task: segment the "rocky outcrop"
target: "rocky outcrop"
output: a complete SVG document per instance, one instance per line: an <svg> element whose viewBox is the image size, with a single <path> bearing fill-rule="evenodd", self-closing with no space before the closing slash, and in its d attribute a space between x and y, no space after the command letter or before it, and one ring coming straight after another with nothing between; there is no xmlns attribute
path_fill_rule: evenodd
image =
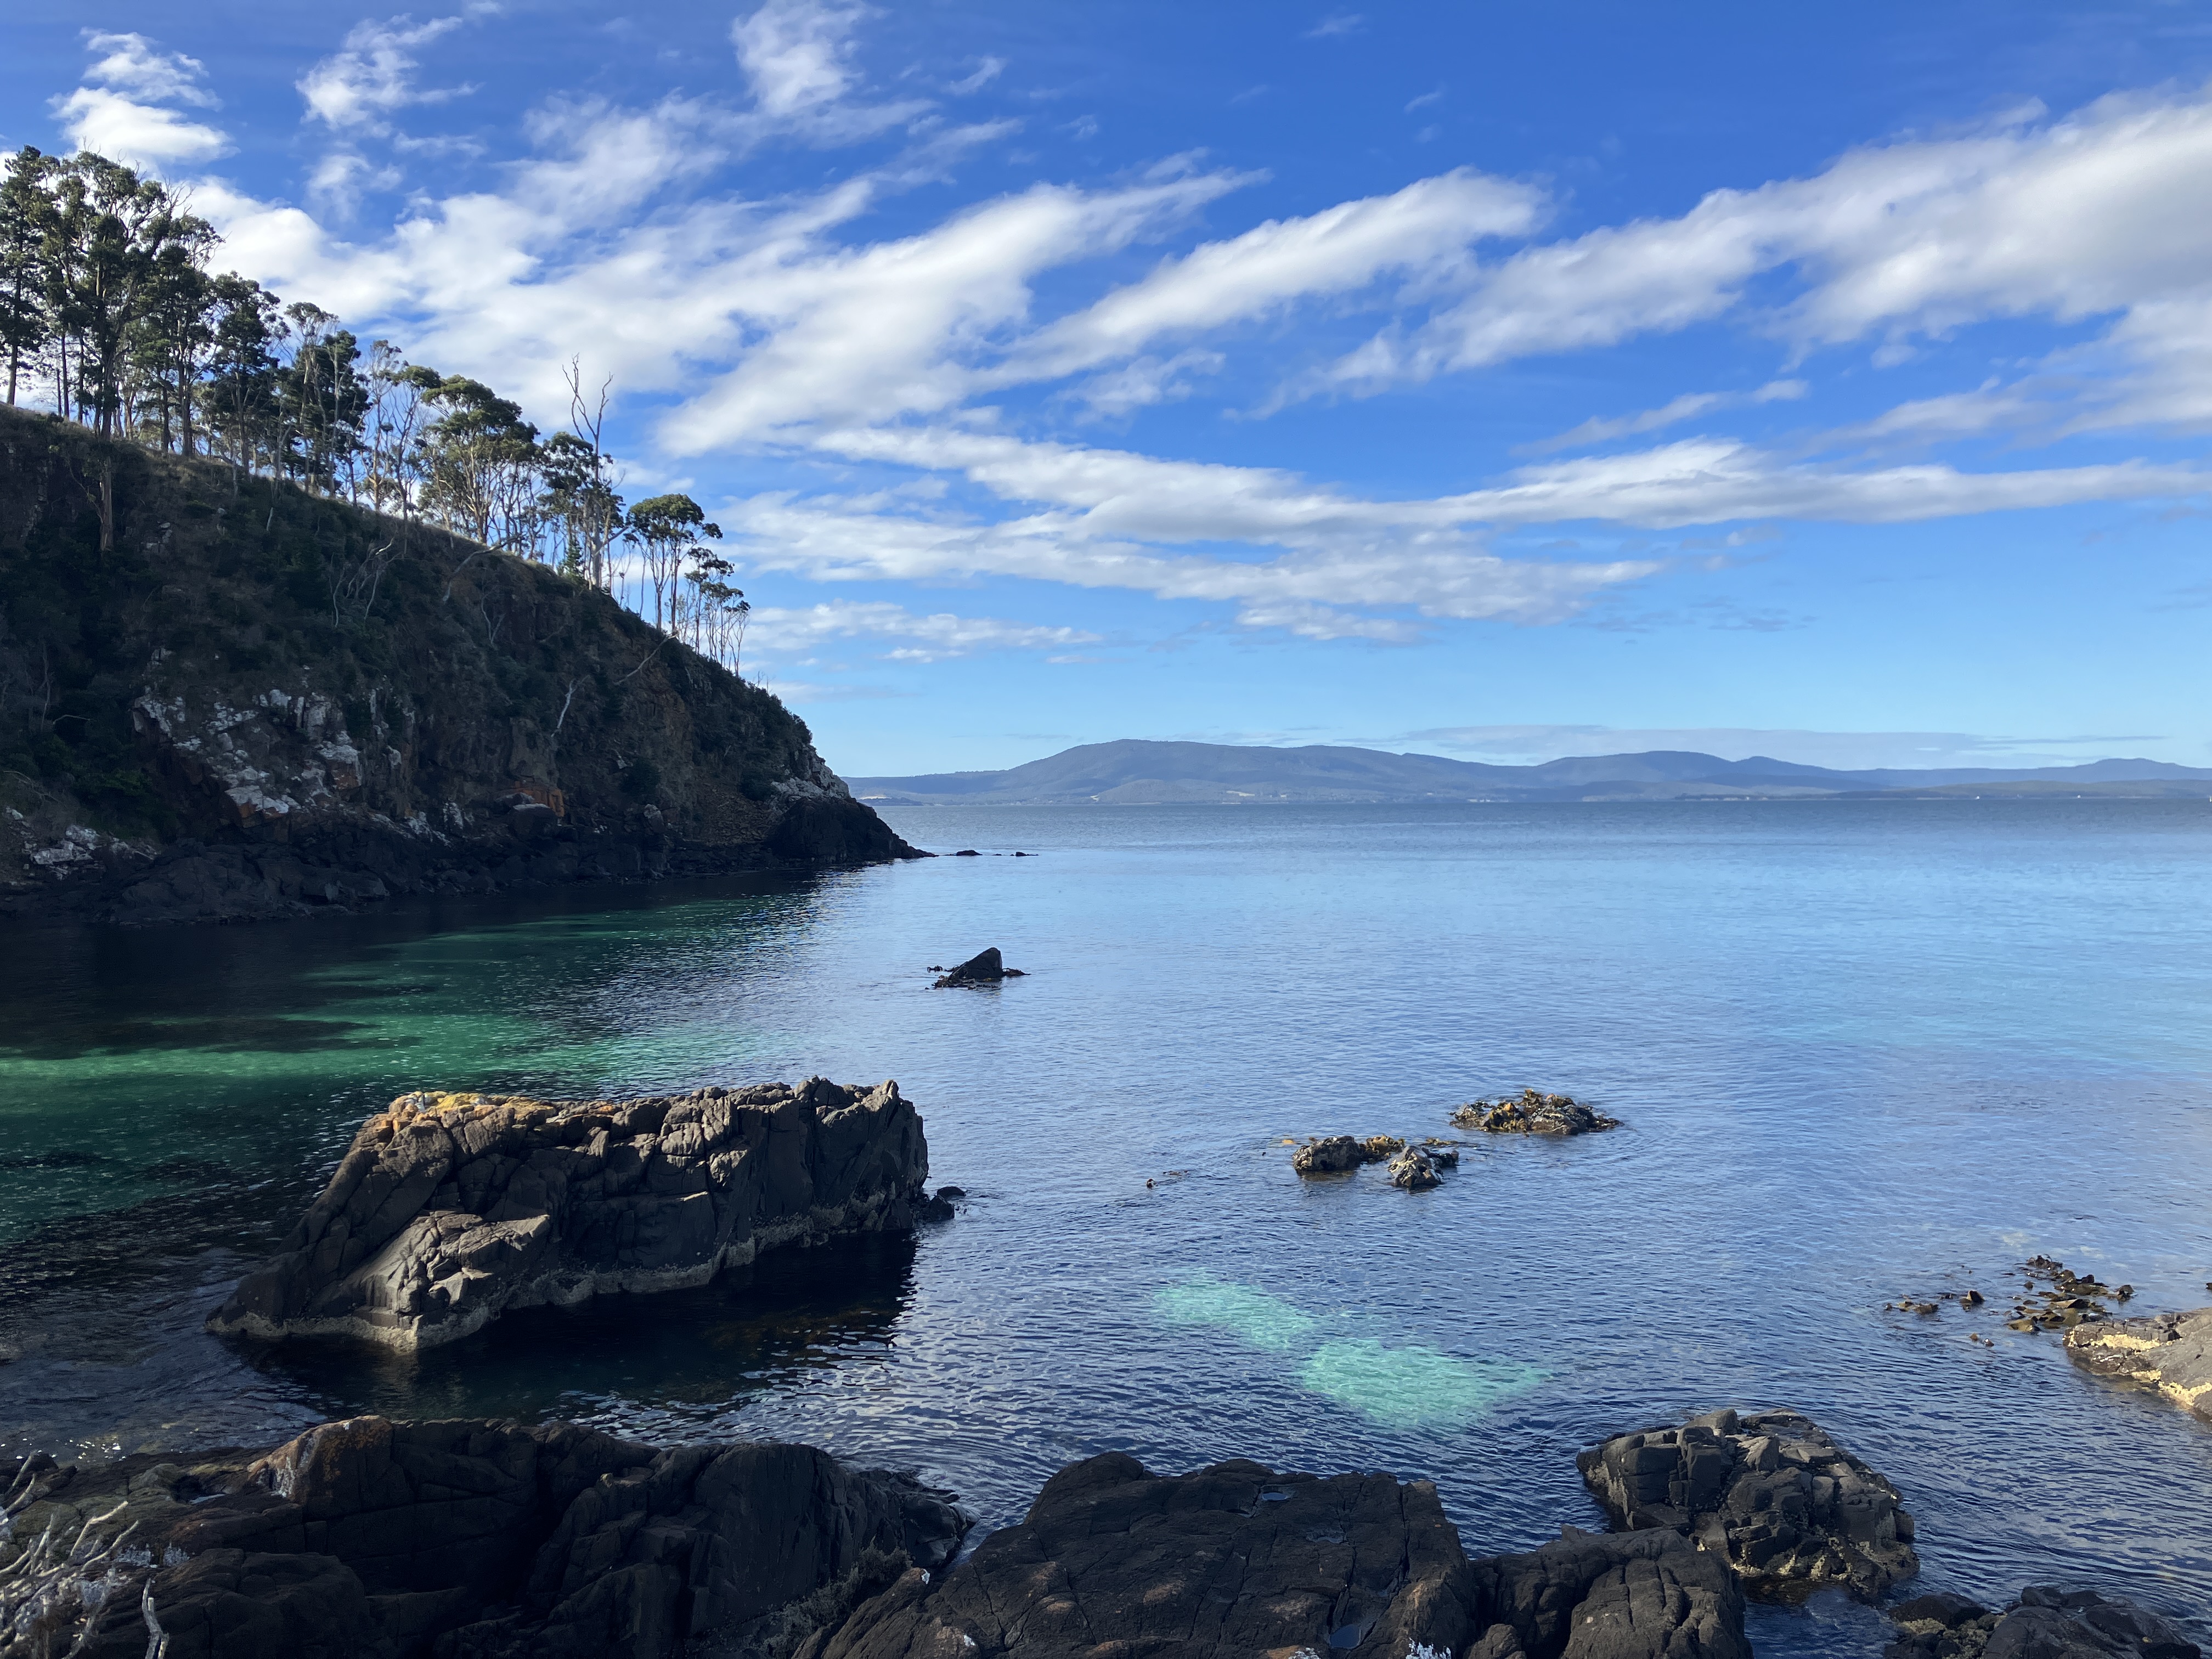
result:
<svg viewBox="0 0 2212 1659"><path fill-rule="evenodd" d="M1467 1659L1751 1659L1752 1649L1745 1635L1743 1589L1724 1563L1672 1531L1592 1535L1568 1526L1559 1539L1533 1552L1481 1559L1472 1564L1478 1612L1486 1627Z"/></svg>
<svg viewBox="0 0 2212 1659"><path fill-rule="evenodd" d="M805 726L772 695L661 634L594 587L514 555L222 466L106 442L68 423L0 408L0 913L143 922L248 920L352 908L406 894L859 862L916 855L823 764ZM84 481L104 474L113 501L106 532Z"/></svg>
<svg viewBox="0 0 2212 1659"><path fill-rule="evenodd" d="M1410 1191L1427 1190L1441 1183L1436 1162L1419 1150L1409 1149L1393 1159L1389 1167L1389 1182L1394 1187Z"/></svg>
<svg viewBox="0 0 2212 1659"><path fill-rule="evenodd" d="M1836 1443L1808 1418L1785 1410L1745 1418L1725 1409L1686 1424L1618 1437L1577 1455L1577 1468L1616 1525L1628 1529L1665 1528L1686 1534L1712 1557L1729 1563L1754 1594L1782 1600L1833 1584L1870 1600L1918 1571L1911 1521L1892 1484Z"/></svg>
<svg viewBox="0 0 2212 1659"><path fill-rule="evenodd" d="M1528 1088L1518 1098L1497 1101L1480 1100L1455 1109L1450 1118L1455 1127L1492 1133L1521 1133L1554 1136L1577 1135L1619 1127L1619 1121L1599 1113L1565 1095L1547 1094Z"/></svg>
<svg viewBox="0 0 2212 1659"><path fill-rule="evenodd" d="M1369 1164L1389 1161L1405 1152L1407 1144L1402 1139L1379 1133L1363 1139L1344 1135L1310 1139L1292 1153L1292 1168L1301 1176L1345 1173Z"/></svg>
<svg viewBox="0 0 2212 1659"><path fill-rule="evenodd" d="M2125 1599L2086 1591L2067 1593L2051 1586L2030 1586L2006 1609L1989 1609L1960 1595L1940 1593L1916 1597L1889 1610L1901 1633L1885 1649L1885 1659L2201 1659L2201 1650L2169 1620Z"/></svg>
<svg viewBox="0 0 2212 1659"><path fill-rule="evenodd" d="M341 1334L410 1350L460 1339L510 1308L573 1304L605 1291L641 1292L698 1285L767 1249L844 1232L910 1228L923 1210L928 1156L921 1118L890 1081L868 1091L811 1079L796 1089L775 1084L618 1102L555 1103L508 1096L409 1094L364 1123L330 1183L269 1263L246 1276L208 1322L215 1332L264 1339Z"/></svg>
<svg viewBox="0 0 2212 1659"><path fill-rule="evenodd" d="M99 1468L58 1468L44 1458L1 1468L13 1529L0 1537L0 1659L142 1659L158 1632L168 1659L664 1659L695 1637L752 1626L888 1557L933 1568L950 1558L967 1522L944 1495L896 1474L857 1471L806 1445L766 1443L654 1449L562 1422L532 1427L496 1421L400 1423L371 1416L324 1425L265 1455L137 1456Z"/></svg>
<svg viewBox="0 0 2212 1659"><path fill-rule="evenodd" d="M1115 1653L1211 1659L1340 1652L1358 1659L1441 1659L1473 1651L1500 1659L1747 1659L1741 1591L1727 1570L1674 1534L1601 1537L1571 1534L1539 1551L1470 1563L1431 1485L1379 1474L1288 1475L1238 1459L1177 1477L1154 1476L1127 1455L1107 1454L1064 1469L1046 1485L1023 1523L995 1534L934 1585L918 1570L805 1644L799 1659L1092 1659Z"/></svg>
<svg viewBox="0 0 2212 1659"><path fill-rule="evenodd" d="M2201 1418L2212 1421L2212 1306L2191 1311L2078 1324L2068 1330L2065 1340L2069 1356L2092 1371L2153 1389Z"/></svg>
<svg viewBox="0 0 2212 1659"><path fill-rule="evenodd" d="M933 988L995 983L1006 978L1025 976L1021 970L1005 968L1001 951L992 946L949 969L939 970L942 975L933 981Z"/></svg>

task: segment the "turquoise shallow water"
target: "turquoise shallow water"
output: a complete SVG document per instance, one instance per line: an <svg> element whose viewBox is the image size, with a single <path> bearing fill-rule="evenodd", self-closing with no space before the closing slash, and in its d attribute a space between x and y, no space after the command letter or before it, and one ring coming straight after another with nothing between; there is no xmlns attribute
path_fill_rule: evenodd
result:
<svg viewBox="0 0 2212 1659"><path fill-rule="evenodd" d="M2044 1579L2115 1587L2180 1612L2212 1613L2212 1431L2157 1401L2101 1384L1989 1314L1900 1316L1882 1303L1972 1285L1996 1296L2011 1266L2040 1251L2137 1285L2136 1309L2202 1305L2212 1273L2212 804L2065 801L1280 808L894 809L918 844L1043 854L936 861L806 880L587 890L254 929L17 934L0 970L0 1441L64 1448L258 1441L335 1410L580 1415L641 1433L799 1435L860 1458L919 1466L1000 1523L1062 1462L1112 1447L1169 1468L1237 1454L1310 1469L1382 1468L1434 1477L1473 1549L1516 1547L1595 1517L1571 1459L1596 1437L1725 1404L1803 1408L1899 1484L1920 1522L1924 1584L1994 1595ZM241 1259L282 1233L367 1111L420 1085L606 1094L811 1073L897 1079L927 1116L936 1176L971 1193L961 1216L919 1237L778 1258L705 1291L514 1316L465 1343L414 1358L227 1346L198 1330ZM1484 1144L1433 1193L1395 1193L1379 1171L1301 1183L1282 1139L1319 1132L1445 1133L1451 1105L1528 1084L1570 1091L1626 1121L1623 1130L1567 1144ZM1762 1651L1873 1654L1882 1627L1826 1597L1753 1615ZM1030 976L991 990L931 992L926 969L994 943Z"/></svg>

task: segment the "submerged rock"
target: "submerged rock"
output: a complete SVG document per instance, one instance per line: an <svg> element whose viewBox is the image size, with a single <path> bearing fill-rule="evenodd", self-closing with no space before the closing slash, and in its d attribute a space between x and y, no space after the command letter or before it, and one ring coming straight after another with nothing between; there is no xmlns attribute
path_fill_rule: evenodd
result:
<svg viewBox="0 0 2212 1659"><path fill-rule="evenodd" d="M996 1533L935 1584L919 1569L805 1644L799 1659L1097 1659L1121 1654L1209 1659L1337 1653L1368 1659L1480 1653L1495 1659L1746 1659L1741 1591L1729 1571L1674 1534L1601 1537L1572 1534L1535 1552L1470 1563L1431 1484L1373 1474L1314 1477L1236 1459L1181 1476L1154 1476L1131 1457L1111 1453L1066 1468L1048 1482L1021 1524Z"/></svg>
<svg viewBox="0 0 2212 1659"><path fill-rule="evenodd" d="M618 1102L552 1103L517 1097L409 1094L365 1123L330 1183L269 1263L246 1276L208 1322L211 1331L267 1339L342 1334L410 1350L460 1339L510 1308L574 1304L602 1291L646 1292L702 1284L766 1249L842 1233L910 1229L923 1198L928 1158L921 1120L890 1081L867 1091L815 1078L794 1090L780 1083Z"/></svg>
<svg viewBox="0 0 2212 1659"><path fill-rule="evenodd" d="M21 1501L11 1540L0 1538L0 1612L29 1618L0 1617L0 1658L142 1659L158 1628L172 1659L548 1659L586 1654L662 1659L696 1636L744 1629L883 1562L935 1567L951 1557L969 1522L943 1494L895 1474L856 1470L811 1447L768 1443L655 1449L561 1421L535 1427L472 1420L408 1424L370 1416L322 1425L270 1453L134 1457L100 1468L0 1464L0 1486L14 1478Z"/></svg>
<svg viewBox="0 0 2212 1659"><path fill-rule="evenodd" d="M2051 1586L2030 1586L2008 1608L1993 1611L1960 1595L1942 1592L1914 1598L1889 1610L1901 1633L1885 1649L1885 1659L2201 1659L2201 1650L2169 1621L2126 1600L2086 1591L2065 1593Z"/></svg>
<svg viewBox="0 0 2212 1659"><path fill-rule="evenodd" d="M1911 1520L1889 1481L1838 1446L1809 1419L1786 1410L1744 1418L1725 1409L1686 1425L1618 1437L1578 1455L1577 1466L1617 1526L1630 1529L1667 1528L1689 1535L1707 1553L1732 1565L1754 1594L1781 1600L1833 1583L1869 1600L1918 1571Z"/></svg>
<svg viewBox="0 0 2212 1659"><path fill-rule="evenodd" d="M1005 969L1000 950L992 946L946 971L933 984L933 988L995 982L1006 977L1023 976L1018 970Z"/></svg>
<svg viewBox="0 0 2212 1659"><path fill-rule="evenodd" d="M1619 1121L1599 1113L1565 1095L1547 1094L1528 1088L1518 1098L1492 1102L1481 1099L1455 1109L1450 1121L1457 1127L1493 1133L1525 1133L1562 1136L1585 1133L1619 1127Z"/></svg>
<svg viewBox="0 0 2212 1659"><path fill-rule="evenodd" d="M2150 1387L2201 1418L2212 1421L2212 1306L2191 1311L2080 1324L2066 1332L2065 1344L2070 1358L2096 1373Z"/></svg>

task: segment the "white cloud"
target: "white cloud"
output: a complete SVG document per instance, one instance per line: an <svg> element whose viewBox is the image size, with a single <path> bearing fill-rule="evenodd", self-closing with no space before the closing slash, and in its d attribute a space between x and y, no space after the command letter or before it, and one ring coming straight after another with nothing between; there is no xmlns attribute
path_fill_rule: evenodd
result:
<svg viewBox="0 0 2212 1659"><path fill-rule="evenodd" d="M975 92L997 77L1006 68L1006 59L994 56L986 56L981 59L978 68L969 76L951 84L947 90L957 95L965 95Z"/></svg>
<svg viewBox="0 0 2212 1659"><path fill-rule="evenodd" d="M2012 124L1969 137L1870 146L1849 153L1818 176L1713 192L1680 218L1640 221L1523 251L1478 274L1463 299L1407 334L1382 333L1301 388L1365 390L1540 353L1590 349L1716 319L1738 307L1752 278L1794 264L1808 280L1800 298L1759 319L1763 325L1803 348L1881 336L1892 345L1994 316L2044 315L2063 322L2124 312L2114 343L2131 345L2128 325L2160 336L2159 308L2203 298L2212 252L2212 100L2203 89L2177 94L2110 96L2061 121Z"/></svg>
<svg viewBox="0 0 2212 1659"><path fill-rule="evenodd" d="M968 617L948 612L919 616L898 605L881 602L833 601L800 608L757 607L751 614L749 636L762 656L793 658L838 639L858 638L901 642L882 655L890 661L927 663L997 649L1063 651L1102 641L1099 635L1071 627L1033 625L988 617Z"/></svg>
<svg viewBox="0 0 2212 1659"><path fill-rule="evenodd" d="M144 34L85 31L87 48L97 55L78 88L49 103L74 146L145 168L204 162L227 153L231 146L225 133L163 106L179 102L203 108L219 107L219 100L199 83L205 70L200 61L180 53L164 52Z"/></svg>
<svg viewBox="0 0 2212 1659"><path fill-rule="evenodd" d="M1657 430L1717 410L1804 398L1811 388L1803 380L1785 379L1771 381L1749 392L1690 393L1677 397L1662 407L1619 417L1591 417L1564 434L1523 447L1522 453L1535 453L1564 448L1577 447Z"/></svg>
<svg viewBox="0 0 2212 1659"><path fill-rule="evenodd" d="M1328 14L1305 33L1305 39L1328 39L1353 34L1364 30L1366 20L1363 14L1344 11Z"/></svg>
<svg viewBox="0 0 2212 1659"><path fill-rule="evenodd" d="M363 21L347 33L341 52L315 64L296 84L311 115L336 130L386 131L386 116L409 105L443 101L472 90L465 87L423 90L414 86L413 76L420 66L414 50L462 27L463 17L449 16L417 23L404 14L381 21Z"/></svg>
<svg viewBox="0 0 2212 1659"><path fill-rule="evenodd" d="M205 72L203 62L181 53L162 52L149 38L137 33L118 33L87 30L83 34L88 50L101 54L88 70L84 78L90 82L144 99L185 103L204 107L220 107L220 100L200 84Z"/></svg>
<svg viewBox="0 0 2212 1659"><path fill-rule="evenodd" d="M1305 217L1267 222L1232 239L1202 245L1188 254L1164 261L1152 274L1036 332L1012 354L995 381L1055 377L1135 352L1162 334L1202 331L1261 316L1295 301L1363 289L1389 271L1416 272L1460 258L1480 239L1525 234L1541 213L1541 197L1530 187L1462 169L1416 182L1393 194L1346 202Z"/></svg>
<svg viewBox="0 0 2212 1659"><path fill-rule="evenodd" d="M911 119L928 109L925 100L871 106L851 101L860 79L852 62L854 32L872 10L860 4L825 3L825 0L766 0L757 9L733 21L730 34L740 66L752 90L758 112L774 125L811 137L818 142L847 143Z"/></svg>

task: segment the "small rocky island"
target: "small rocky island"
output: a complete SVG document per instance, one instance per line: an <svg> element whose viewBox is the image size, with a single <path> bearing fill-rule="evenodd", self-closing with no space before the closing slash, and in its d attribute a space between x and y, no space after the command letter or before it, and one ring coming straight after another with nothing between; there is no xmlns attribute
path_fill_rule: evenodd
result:
<svg viewBox="0 0 2212 1659"><path fill-rule="evenodd" d="M409 1094L365 1122L330 1183L269 1262L246 1276L208 1323L214 1332L267 1339L336 1334L411 1350L459 1340L511 1308L573 1304L605 1291L647 1292L699 1285L768 1249L843 1233L906 1229L950 1207L923 1194L929 1159L921 1117L892 1082L862 1089L810 1078L795 1090L781 1083L615 1102L562 1103L474 1094Z"/></svg>
<svg viewBox="0 0 2212 1659"><path fill-rule="evenodd" d="M1599 1113L1565 1094L1547 1094L1531 1088L1515 1099L1479 1100L1455 1109L1450 1120L1455 1127L1492 1133L1516 1133L1568 1137L1620 1127L1620 1121Z"/></svg>

